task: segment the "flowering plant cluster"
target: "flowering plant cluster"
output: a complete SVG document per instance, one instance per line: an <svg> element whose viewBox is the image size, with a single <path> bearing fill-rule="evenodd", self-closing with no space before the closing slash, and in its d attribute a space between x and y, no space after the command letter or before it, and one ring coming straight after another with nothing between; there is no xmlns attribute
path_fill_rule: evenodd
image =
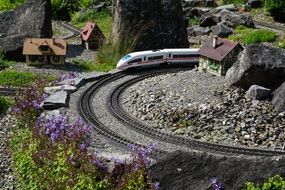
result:
<svg viewBox="0 0 285 190"><path fill-rule="evenodd" d="M79 76L79 73L75 72L69 72L69 73L61 75L61 78L60 76L56 82L59 82L70 79L73 79Z"/></svg>
<svg viewBox="0 0 285 190"><path fill-rule="evenodd" d="M15 97L15 104L11 111L17 118L22 124L29 126L33 126L35 119L39 116L42 111L40 104L47 98L47 94L43 94L43 90L47 83L47 80L43 79L41 79L36 81L34 85L23 89L19 90L16 96Z"/></svg>
<svg viewBox="0 0 285 190"><path fill-rule="evenodd" d="M149 155L157 147L153 144L147 148L140 147L133 145L128 145L131 152L131 158L126 160L112 159L113 168L109 167L110 163L91 151L92 147L89 147L88 136L90 132L90 127L85 124L81 118L74 121L70 121L66 114L62 114L46 116L40 116L42 111L40 104L46 98L41 94L46 83L43 81L38 81L35 85L20 92L16 99L16 105L13 109L13 112L25 127L19 127L14 140L14 157L15 171L19 174L20 185L21 189L88 189L109 189L159 189L159 183L152 184L148 176L150 161Z"/></svg>
<svg viewBox="0 0 285 190"><path fill-rule="evenodd" d="M224 188L222 184L223 183L221 183L217 180L218 179L214 177L214 178L211 179L211 184L213 188L213 190L224 190Z"/></svg>

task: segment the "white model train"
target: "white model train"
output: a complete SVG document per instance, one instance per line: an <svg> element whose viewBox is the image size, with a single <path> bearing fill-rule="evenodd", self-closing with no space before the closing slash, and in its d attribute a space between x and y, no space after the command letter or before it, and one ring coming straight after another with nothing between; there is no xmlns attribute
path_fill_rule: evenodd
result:
<svg viewBox="0 0 285 190"><path fill-rule="evenodd" d="M116 67L121 70L127 69L130 68L139 67L156 66L162 64L183 64L187 63L193 64L193 65L198 63L199 59L198 49L192 49L188 48L188 49L184 48L186 49L170 49L152 50L136 52L131 53L124 56L121 59L118 63Z"/></svg>

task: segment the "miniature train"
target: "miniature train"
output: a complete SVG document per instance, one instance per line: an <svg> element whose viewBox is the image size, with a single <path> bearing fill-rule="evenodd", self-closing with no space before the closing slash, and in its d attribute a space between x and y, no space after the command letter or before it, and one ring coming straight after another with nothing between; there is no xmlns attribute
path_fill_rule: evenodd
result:
<svg viewBox="0 0 285 190"><path fill-rule="evenodd" d="M121 59L118 63L116 67L120 70L124 70L130 68L136 68L152 66L157 66L163 64L189 64L195 65L193 64L198 64L199 60L199 56L198 51L200 49L192 49L188 48L188 49L184 48L186 49L168 49L152 50L136 52L131 53L124 56Z"/></svg>

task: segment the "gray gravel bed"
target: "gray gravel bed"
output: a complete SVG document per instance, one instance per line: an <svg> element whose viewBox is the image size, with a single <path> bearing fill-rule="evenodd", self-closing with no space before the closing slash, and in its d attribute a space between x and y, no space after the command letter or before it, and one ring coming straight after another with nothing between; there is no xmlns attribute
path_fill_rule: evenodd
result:
<svg viewBox="0 0 285 190"><path fill-rule="evenodd" d="M14 125L15 127L15 121L11 116L7 114L4 114L0 116L0 167L0 189L7 190L16 189L15 182L14 184L15 178L13 175L13 171L12 164L13 163L10 152L9 145L9 144L11 129Z"/></svg>
<svg viewBox="0 0 285 190"><path fill-rule="evenodd" d="M285 113L277 114L274 110L270 102L253 100L245 96L245 92L239 88L227 86L225 78L213 76L207 73L192 70L177 73L158 76L147 79L137 83L127 89L122 96L122 105L126 111L146 124L170 133L200 140L229 145L276 149L283 149L285 137Z"/></svg>
<svg viewBox="0 0 285 190"><path fill-rule="evenodd" d="M168 143L159 141L159 140L148 137L133 130L125 126L109 113L106 104L107 99L106 99L113 89L118 85L130 79L131 78L136 77L136 75L130 75L115 81L105 86L94 96L93 103L93 108L95 112L96 115L105 126L119 134L119 135L131 140L137 143L139 143L146 146L151 144L152 143L157 143L160 150L161 149L167 151L173 151L178 149L188 151L193 151L188 148L177 146L173 144Z"/></svg>

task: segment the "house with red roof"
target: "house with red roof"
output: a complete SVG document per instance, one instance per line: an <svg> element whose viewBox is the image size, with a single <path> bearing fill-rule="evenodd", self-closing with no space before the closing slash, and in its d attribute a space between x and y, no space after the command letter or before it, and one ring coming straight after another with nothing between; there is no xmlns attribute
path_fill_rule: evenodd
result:
<svg viewBox="0 0 285 190"><path fill-rule="evenodd" d="M230 68L237 59L237 58L239 54L243 49L243 48L238 42L234 42L226 39L220 38L215 35L209 39L199 50L198 53L200 54L199 65L199 69L201 70L205 70L213 74L220 76L224 76L229 68Z"/></svg>
<svg viewBox="0 0 285 190"><path fill-rule="evenodd" d="M82 41L82 45L87 49L96 49L100 47L106 39L102 32L96 23L92 22L87 22L85 26L82 31L81 37Z"/></svg>
<svg viewBox="0 0 285 190"><path fill-rule="evenodd" d="M26 58L26 63L29 64L53 64L62 65L66 62L65 61L67 50L67 45L66 41L62 39L50 38L26 38L24 42L23 50L23 54Z"/></svg>

